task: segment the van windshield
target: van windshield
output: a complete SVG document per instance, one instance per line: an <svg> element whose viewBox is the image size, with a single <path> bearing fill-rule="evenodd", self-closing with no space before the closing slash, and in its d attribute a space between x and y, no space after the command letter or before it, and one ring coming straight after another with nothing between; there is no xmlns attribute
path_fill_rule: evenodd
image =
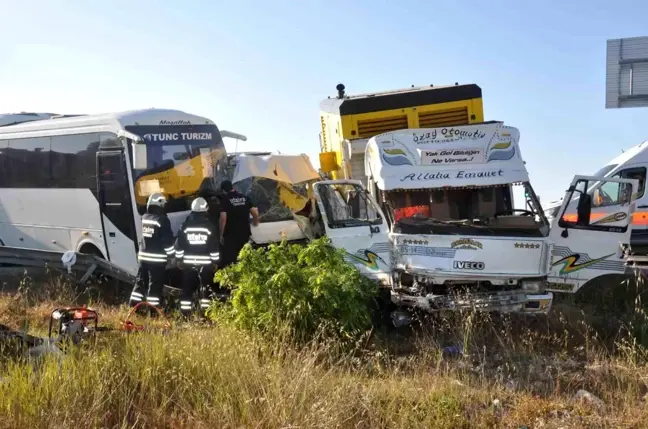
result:
<svg viewBox="0 0 648 429"><path fill-rule="evenodd" d="M425 189L408 191L394 191L386 192L386 202L395 223L393 231L408 234L431 234L450 235L457 234L511 236L545 236L548 232L548 223L539 203L530 197L526 209L514 209L511 185L461 188ZM529 183L523 183L527 195L534 195Z"/></svg>

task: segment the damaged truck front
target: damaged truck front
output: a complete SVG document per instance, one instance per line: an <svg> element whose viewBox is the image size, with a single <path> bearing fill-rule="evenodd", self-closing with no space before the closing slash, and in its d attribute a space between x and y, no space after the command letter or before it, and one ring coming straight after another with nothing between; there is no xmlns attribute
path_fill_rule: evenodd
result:
<svg viewBox="0 0 648 429"><path fill-rule="evenodd" d="M628 243L632 230L627 219L632 219L636 205L630 196L637 194L638 182L633 179L578 176L574 178L558 213L550 226L529 181L528 173L520 153L518 129L496 122L463 126L400 130L347 142L355 147L364 147L362 168L354 170L362 181L352 178L327 180L313 168L307 155L238 155L233 180L242 192L252 196L262 212L260 225L252 229L252 240L257 246L279 241L303 242L326 235L364 275L380 283L387 303L401 307L420 308L431 312L467 308L501 312L546 313L551 309L553 296L549 290L578 281L583 283L609 273L623 262L623 244ZM592 198L585 198L598 182L617 186L615 216L591 222ZM577 212L573 220L562 215L574 204L577 197ZM606 253L605 258L592 259L586 255L598 248ZM403 312L395 311L395 323L403 323ZM515 193L522 204L514 204Z"/></svg>
<svg viewBox="0 0 648 429"><path fill-rule="evenodd" d="M545 313L551 309L553 295L545 290L550 254L548 236L550 227L530 184L527 169L520 155L518 129L493 122L466 126L403 130L385 133L373 137L366 142L365 157L366 187L357 180L334 180L315 183L314 189L326 233L335 245L348 253L348 259L367 275L379 281L390 290L391 301L399 307L414 307L432 312L468 308L504 312ZM515 209L512 190L518 187L525 192L525 209Z"/></svg>

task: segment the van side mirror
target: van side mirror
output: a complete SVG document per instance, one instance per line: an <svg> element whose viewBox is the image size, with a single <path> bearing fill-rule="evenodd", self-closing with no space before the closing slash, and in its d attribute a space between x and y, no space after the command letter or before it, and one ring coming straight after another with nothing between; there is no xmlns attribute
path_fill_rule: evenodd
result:
<svg viewBox="0 0 648 429"><path fill-rule="evenodd" d="M132 147L133 149L133 168L137 170L144 170L148 169L147 154L147 146L142 143L133 143Z"/></svg>
<svg viewBox="0 0 648 429"><path fill-rule="evenodd" d="M590 222L592 203L592 196L586 193L581 193L578 203L577 210L577 219L576 224L582 226L588 226Z"/></svg>

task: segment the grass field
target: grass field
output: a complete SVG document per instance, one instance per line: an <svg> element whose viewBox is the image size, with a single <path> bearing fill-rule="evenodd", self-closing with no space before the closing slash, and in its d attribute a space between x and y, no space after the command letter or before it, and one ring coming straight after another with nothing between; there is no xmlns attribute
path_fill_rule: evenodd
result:
<svg viewBox="0 0 648 429"><path fill-rule="evenodd" d="M648 406L643 399L647 391L648 373L646 349L626 339L598 339L584 323L578 313L567 307L557 308L551 319L504 318L494 321L484 315L472 314L427 322L423 326L394 332L373 332L350 349L321 340L299 348L280 338L265 339L222 323L215 326L177 325L168 333L151 332L127 335L118 331L99 333L96 344L69 350L60 361L52 357L37 363L5 358L0 369L0 428L145 428L417 428L530 427L539 428L581 427L648 428ZM0 323L44 335L49 314L56 305L69 305L74 299L64 285L56 284L37 294L30 290L0 297ZM118 326L128 309L97 305L104 326ZM452 358L442 357L442 347L454 344L464 349L464 355ZM598 399L578 399L575 394L584 388Z"/></svg>

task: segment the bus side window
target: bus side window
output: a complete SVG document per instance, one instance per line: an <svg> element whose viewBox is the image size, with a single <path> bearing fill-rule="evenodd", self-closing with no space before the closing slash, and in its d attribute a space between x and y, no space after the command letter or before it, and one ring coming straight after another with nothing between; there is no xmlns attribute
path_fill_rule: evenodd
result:
<svg viewBox="0 0 648 429"><path fill-rule="evenodd" d="M12 139L8 140L8 148L2 151L6 153L6 162L10 165L8 181L7 187L20 188L47 188L51 187L50 156L50 137L35 137L31 138Z"/></svg>
<svg viewBox="0 0 648 429"><path fill-rule="evenodd" d="M53 187L66 188L76 188L89 189L96 195L96 154L99 147L99 136L96 132L91 134L85 134L58 136L52 137L51 150L51 156Z"/></svg>

